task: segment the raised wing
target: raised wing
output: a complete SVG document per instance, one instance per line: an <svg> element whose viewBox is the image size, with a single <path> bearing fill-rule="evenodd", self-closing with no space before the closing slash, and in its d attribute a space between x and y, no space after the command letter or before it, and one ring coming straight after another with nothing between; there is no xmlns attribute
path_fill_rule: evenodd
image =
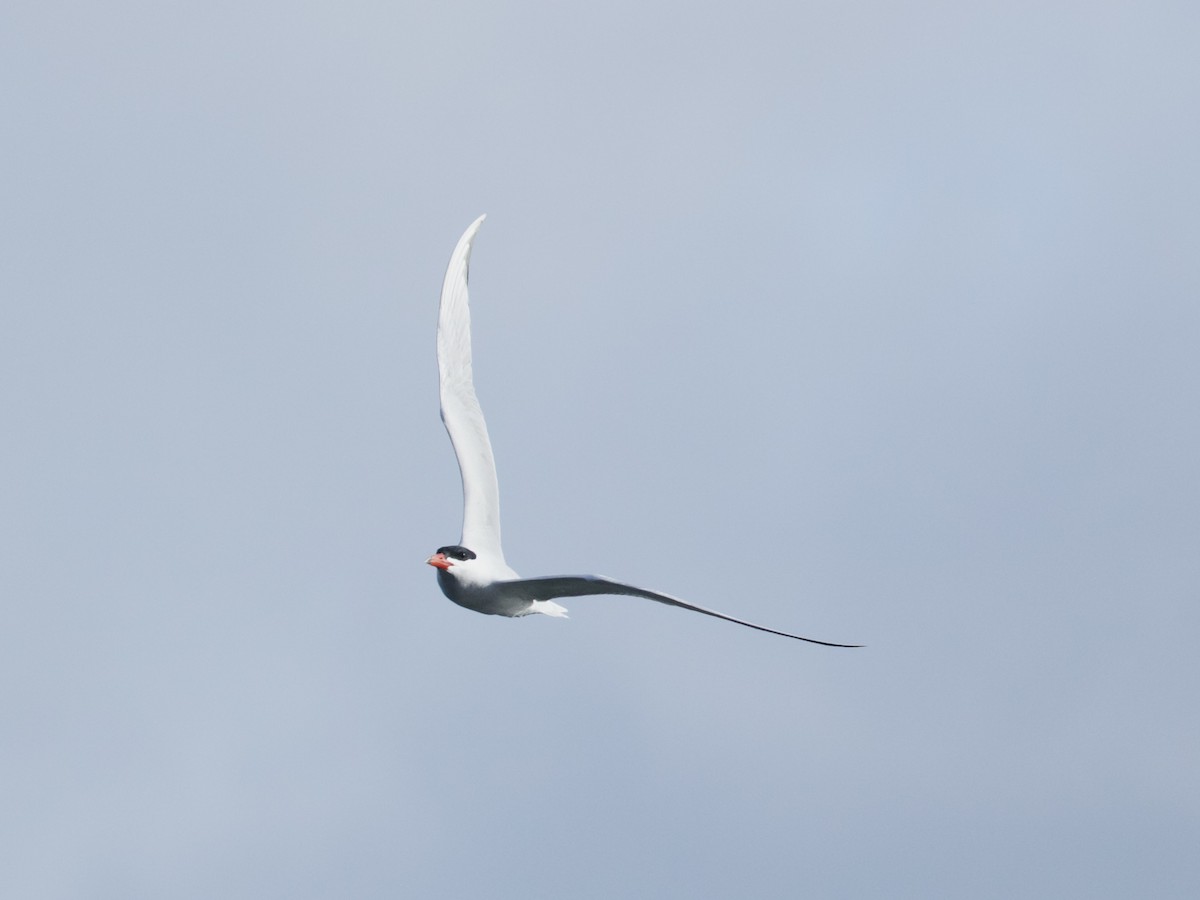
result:
<svg viewBox="0 0 1200 900"><path fill-rule="evenodd" d="M451 256L441 292L437 340L437 355L439 368L441 417L452 442L460 470L464 496L464 511L461 544L481 554L493 556L503 563L500 533L498 485L494 459L483 414L473 384L468 283L469 260L474 238L485 217L480 216L461 237Z"/></svg>
<svg viewBox="0 0 1200 900"><path fill-rule="evenodd" d="M833 647L855 648L863 645L848 645L822 641L768 628L686 602L672 596L617 582L601 576L584 575L580 576L553 576L525 579L503 583L505 587L531 600L547 600L565 597L595 595L626 595L644 598L704 614L765 632L816 644Z"/></svg>

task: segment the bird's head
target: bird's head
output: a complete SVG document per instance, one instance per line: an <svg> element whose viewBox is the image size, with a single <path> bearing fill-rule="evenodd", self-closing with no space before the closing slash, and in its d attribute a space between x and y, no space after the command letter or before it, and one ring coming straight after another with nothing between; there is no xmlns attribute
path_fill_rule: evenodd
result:
<svg viewBox="0 0 1200 900"><path fill-rule="evenodd" d="M426 560L427 564L431 565L448 574L452 568L459 568L458 572L452 573L456 576L469 573L471 563L477 559L477 554L468 548L456 544L439 548L433 555Z"/></svg>
<svg viewBox="0 0 1200 900"><path fill-rule="evenodd" d="M437 580L443 591L449 596L459 590L485 588L499 581L518 579L518 574L505 563L502 555L496 550L482 547L477 552L461 545L442 546L425 561L437 569Z"/></svg>

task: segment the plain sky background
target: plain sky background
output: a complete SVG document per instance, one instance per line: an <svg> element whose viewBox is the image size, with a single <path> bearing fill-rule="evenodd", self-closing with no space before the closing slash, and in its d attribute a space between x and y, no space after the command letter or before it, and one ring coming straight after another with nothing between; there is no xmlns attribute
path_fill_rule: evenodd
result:
<svg viewBox="0 0 1200 900"><path fill-rule="evenodd" d="M1200 6L1183 2L809 3L67 3L8 0L0 13L0 848L0 895L15 898L388 898L1197 897L1200 886ZM577 598L569 620L479 617L443 599L425 557L460 534L461 487L437 408L434 326L443 268L462 229L486 211L472 266L477 382L499 464L508 560L522 574L601 572L802 635L869 645L857 651L808 646L636 599Z"/></svg>

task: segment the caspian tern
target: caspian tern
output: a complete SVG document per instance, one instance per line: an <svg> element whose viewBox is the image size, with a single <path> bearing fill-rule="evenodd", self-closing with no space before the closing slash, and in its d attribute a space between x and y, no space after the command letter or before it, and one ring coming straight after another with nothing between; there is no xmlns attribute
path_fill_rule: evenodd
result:
<svg viewBox="0 0 1200 900"><path fill-rule="evenodd" d="M481 215L464 233L451 255L441 294L437 339L437 353L440 377L441 416L450 437L458 461L464 493L464 511L462 535L459 544L440 547L426 562L437 569L438 584L445 595L457 605L485 614L518 617L536 613L565 618L567 610L553 600L559 598L592 595L625 595L645 598L777 635L832 647L858 647L812 639L761 626L660 593L594 575L569 575L523 578L507 565L501 548L497 475L487 428L473 385L468 284L469 262L473 241L485 217Z"/></svg>

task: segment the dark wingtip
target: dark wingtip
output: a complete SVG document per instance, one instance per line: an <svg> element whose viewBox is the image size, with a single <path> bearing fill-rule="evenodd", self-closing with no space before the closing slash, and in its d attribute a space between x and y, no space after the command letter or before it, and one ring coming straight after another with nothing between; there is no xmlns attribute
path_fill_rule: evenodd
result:
<svg viewBox="0 0 1200 900"><path fill-rule="evenodd" d="M857 649L865 647L867 645L855 645L843 644L819 640L776 630L736 620L731 620L761 631L802 641L823 646L838 648Z"/></svg>

